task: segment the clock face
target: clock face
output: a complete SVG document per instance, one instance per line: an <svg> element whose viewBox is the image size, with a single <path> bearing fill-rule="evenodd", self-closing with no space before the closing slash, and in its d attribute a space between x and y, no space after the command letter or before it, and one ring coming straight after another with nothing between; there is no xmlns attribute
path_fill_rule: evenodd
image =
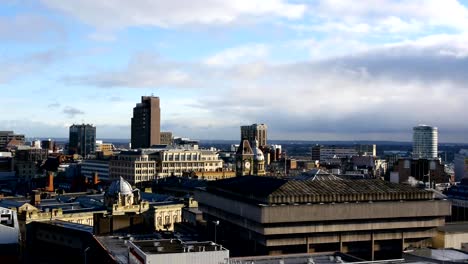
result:
<svg viewBox="0 0 468 264"><path fill-rule="evenodd" d="M250 168L250 162L246 160L244 163L245 168L248 169Z"/></svg>

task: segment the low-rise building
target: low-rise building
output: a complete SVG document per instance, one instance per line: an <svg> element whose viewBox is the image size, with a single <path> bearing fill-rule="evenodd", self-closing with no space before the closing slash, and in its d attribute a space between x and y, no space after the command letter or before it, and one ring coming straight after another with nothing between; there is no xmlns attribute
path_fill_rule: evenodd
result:
<svg viewBox="0 0 468 264"><path fill-rule="evenodd" d="M192 264L196 263L213 264L228 263L229 259L229 250L228 250L222 246L212 242L186 242L176 239L161 239L163 240L129 241L128 244L128 263L133 264L168 263Z"/></svg>
<svg viewBox="0 0 468 264"><path fill-rule="evenodd" d="M16 145L24 145L25 141L25 136L20 134L16 134L12 131L0 131L0 150L5 150L11 142L15 142Z"/></svg>
<svg viewBox="0 0 468 264"><path fill-rule="evenodd" d="M162 178L170 176L181 176L187 172L215 172L223 170L223 162L219 157L217 152L209 150L187 149L165 149L151 154L152 159L156 160L157 166L157 174L158 178Z"/></svg>
<svg viewBox="0 0 468 264"><path fill-rule="evenodd" d="M160 144L165 145L172 145L173 143L173 137L172 132L162 132L164 131L160 132Z"/></svg>
<svg viewBox="0 0 468 264"><path fill-rule="evenodd" d="M80 163L81 170L81 174L89 179L92 179L95 173L97 173L100 179L103 180L110 180L109 169L109 161L107 160L83 160L81 164Z"/></svg>
<svg viewBox="0 0 468 264"><path fill-rule="evenodd" d="M317 145L312 147L312 160L317 160L323 163L329 163L336 159L346 158L350 158L354 156L376 156L376 144L365 145L359 144L352 146L334 146L336 145L327 146Z"/></svg>

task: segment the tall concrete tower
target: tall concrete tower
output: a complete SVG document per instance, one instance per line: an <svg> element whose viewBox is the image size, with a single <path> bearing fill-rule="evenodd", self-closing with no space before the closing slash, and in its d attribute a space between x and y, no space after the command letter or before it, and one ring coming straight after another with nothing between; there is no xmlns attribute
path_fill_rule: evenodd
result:
<svg viewBox="0 0 468 264"><path fill-rule="evenodd" d="M433 159L438 157L438 131L437 127L433 127L425 125L420 125L413 128L413 158L422 159Z"/></svg>
<svg viewBox="0 0 468 264"><path fill-rule="evenodd" d="M160 101L159 97L147 96L143 96L140 103L137 104L135 108L133 108L133 117L131 120L131 146L133 149L142 148L148 148L154 145L160 144Z"/></svg>
<svg viewBox="0 0 468 264"><path fill-rule="evenodd" d="M248 140L250 145L252 146L255 144L255 140L258 140L258 147L262 148L266 146L267 144L267 125L265 124L251 124L253 125L241 126L241 139L246 139Z"/></svg>

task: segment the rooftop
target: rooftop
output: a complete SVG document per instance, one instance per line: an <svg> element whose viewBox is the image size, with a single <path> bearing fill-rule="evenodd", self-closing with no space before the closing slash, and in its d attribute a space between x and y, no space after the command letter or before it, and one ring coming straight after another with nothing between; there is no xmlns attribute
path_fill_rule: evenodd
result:
<svg viewBox="0 0 468 264"><path fill-rule="evenodd" d="M465 252L453 249L436 249L422 248L424 249L419 249L407 251L404 252L405 254L422 258L423 259L429 259L442 261L461 262L467 262L468 260L468 254Z"/></svg>
<svg viewBox="0 0 468 264"><path fill-rule="evenodd" d="M423 190L407 185L393 183L381 180L371 179L347 180L319 180L313 181L301 180L288 180L268 177L246 176L242 176L208 183L207 191L218 193L222 193L239 197L263 204L275 204L318 203L341 202L395 201L406 200L426 200L434 198L434 194L430 191Z"/></svg>
<svg viewBox="0 0 468 264"><path fill-rule="evenodd" d="M457 222L453 223L446 223L444 226L438 227L438 231L449 233L468 233L468 222Z"/></svg>
<svg viewBox="0 0 468 264"><path fill-rule="evenodd" d="M213 242L185 242L178 239L162 239L160 240L148 240L132 241L132 243L146 254L164 254L185 253L194 252L217 251L222 251L227 250L220 245Z"/></svg>
<svg viewBox="0 0 468 264"><path fill-rule="evenodd" d="M364 263L361 259L342 253L336 252L334 253L320 253L298 254L293 254L273 256L266 256L244 257L230 258L229 264L242 264L246 263L265 264L275 264L279 263L288 264L308 264L312 263L317 264L327 264L346 263L350 263L357 262ZM403 259L399 260L395 260L391 263L403 263Z"/></svg>

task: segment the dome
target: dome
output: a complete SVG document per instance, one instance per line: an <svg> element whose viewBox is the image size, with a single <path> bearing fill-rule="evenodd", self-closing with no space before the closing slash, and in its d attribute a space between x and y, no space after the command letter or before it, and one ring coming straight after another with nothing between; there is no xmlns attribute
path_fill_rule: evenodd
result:
<svg viewBox="0 0 468 264"><path fill-rule="evenodd" d="M112 183L109 188L107 193L111 195L119 193L122 195L129 195L133 193L133 189L129 182L128 182L121 177L120 178L120 179L116 181L112 182Z"/></svg>
<svg viewBox="0 0 468 264"><path fill-rule="evenodd" d="M258 148L258 142L259 141L255 140L254 147L252 149L254 157L254 160L260 161L264 161L264 155L262 151Z"/></svg>

